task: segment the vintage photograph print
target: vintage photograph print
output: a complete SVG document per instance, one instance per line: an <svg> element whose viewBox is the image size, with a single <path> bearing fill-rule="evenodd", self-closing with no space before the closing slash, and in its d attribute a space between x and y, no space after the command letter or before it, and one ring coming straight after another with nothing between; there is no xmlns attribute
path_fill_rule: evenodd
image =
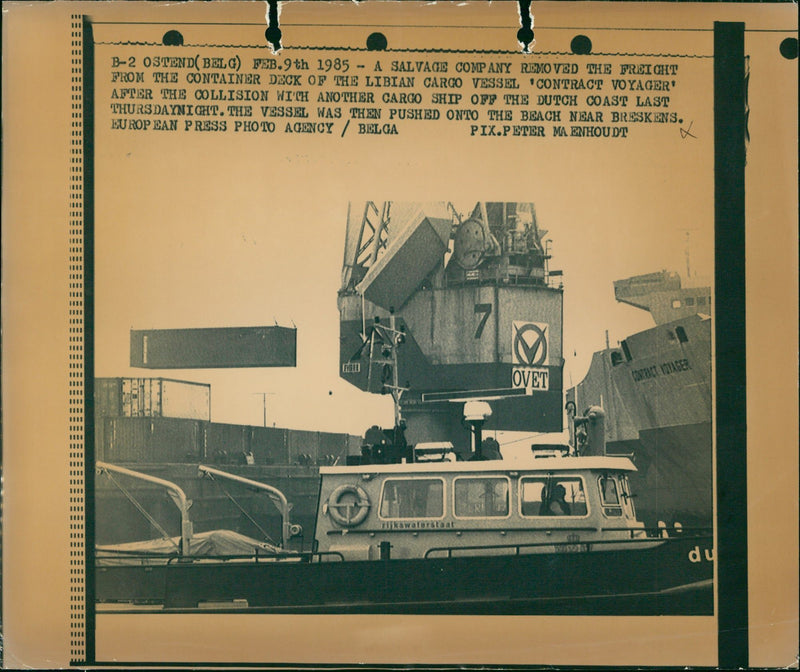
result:
<svg viewBox="0 0 800 672"><path fill-rule="evenodd" d="M320 280L313 290L339 309L338 330L318 337L339 343L338 357L324 367L352 387L341 426L363 423L360 435L319 430L313 395L299 389L255 392L251 410L262 404L262 423L238 424L211 417L208 408L236 382L238 369L266 368L256 374L267 388L277 365L302 379L303 362L296 362L296 330L282 326L177 328L130 331L131 361L142 375L97 378L97 597L100 610L225 610L289 613L545 614L713 614L711 390L711 286L666 269L615 281L614 298L651 314L654 325L593 354L584 378L565 384L564 344L573 350L581 340L564 335L564 304L572 269L555 269L557 242L566 246L579 227L541 228L534 202L416 203L366 201L329 208L340 216L341 286ZM163 369L235 368L218 384L165 378ZM263 223L219 227L220 237L270 237L269 216ZM358 396L381 395L391 411L371 419L358 405ZM303 301L289 276L284 283L256 283L255 293L268 305L272 286ZM300 331L315 324L300 308L293 314ZM292 394L293 415L269 397ZM162 295L174 291L166 277L149 284ZM121 310L131 324L153 323ZM217 324L211 307L201 318ZM186 262L176 257L167 274Z"/></svg>
<svg viewBox="0 0 800 672"><path fill-rule="evenodd" d="M94 596L98 617L151 614L331 614L649 616L713 616L715 612L712 349L714 313L713 61L689 35L680 54L634 55L635 34L623 54L549 50L408 52L400 34L383 35L399 49L292 49L274 53L254 27L241 27L232 46L214 25L175 27L183 41L159 25L87 23L95 69L92 94L95 148Z"/></svg>
<svg viewBox="0 0 800 672"><path fill-rule="evenodd" d="M18 628L46 604L75 665L475 665L732 666L773 663L796 644L796 491L796 407L779 409L796 398L796 307L779 297L796 286L796 165L796 18L779 8L690 3L332 3L183 3L104 3L13 9L15 31L62 37L44 59L12 30L8 61L46 70L69 50L63 71L62 192L32 185L47 163L8 131L9 152L34 166L5 187L25 247L4 248L4 287L19 287L4 315L4 353L23 346L61 382L37 389L4 363L4 397L9 413L7 452L3 534L26 555L3 558L8 660L30 666L61 659ZM34 98L50 86L4 65L29 116L4 105L9 129L34 129L48 147L52 121ZM63 271L64 287L50 288L47 269ZM59 446L45 458L30 446ZM53 597L37 602L33 582ZM55 309L36 300L53 292ZM16 279L24 266L37 282Z"/></svg>

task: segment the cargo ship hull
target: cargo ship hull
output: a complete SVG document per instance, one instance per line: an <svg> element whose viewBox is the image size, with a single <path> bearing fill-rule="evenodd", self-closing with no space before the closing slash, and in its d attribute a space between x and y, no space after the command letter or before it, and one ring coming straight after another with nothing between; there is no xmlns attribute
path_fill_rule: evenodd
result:
<svg viewBox="0 0 800 672"><path fill-rule="evenodd" d="M631 456L639 470L630 476L632 491L637 494L635 502L639 516L648 526L656 526L660 520L672 524L676 521L687 527L708 527L712 522L713 500L711 487L713 471L712 448L712 430L710 421L690 424L643 430L639 434L639 438L634 440L613 441L607 444L607 454Z"/></svg>
<svg viewBox="0 0 800 672"><path fill-rule="evenodd" d="M639 471L630 479L635 493L637 513L648 526L655 526L660 520L671 526L677 521L685 526L711 526L713 519L712 483L713 479L711 361L711 318L696 313L627 337L618 348L608 348L594 354L588 373L578 385L567 391L567 403L573 402L578 413L591 405L602 406L606 415L604 451L610 455L625 455L632 458Z"/></svg>

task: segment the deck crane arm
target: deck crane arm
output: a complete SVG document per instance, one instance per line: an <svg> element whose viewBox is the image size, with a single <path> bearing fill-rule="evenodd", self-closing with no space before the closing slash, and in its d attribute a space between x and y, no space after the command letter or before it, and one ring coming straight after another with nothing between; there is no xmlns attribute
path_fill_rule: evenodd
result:
<svg viewBox="0 0 800 672"><path fill-rule="evenodd" d="M96 461L96 469L98 473L116 473L154 484L166 489L171 498L179 509L181 520L181 542L179 551L181 555L188 555L193 531L188 512L192 502L187 498L185 492L176 484L160 478L108 463Z"/></svg>
<svg viewBox="0 0 800 672"><path fill-rule="evenodd" d="M290 538L294 536L298 536L301 532L300 526L291 524L290 519L290 506L284 494L278 489L272 486L240 476L202 465L198 467L201 474L224 479L242 484L249 487L264 491L277 507L281 516L282 530L281 546L285 549Z"/></svg>

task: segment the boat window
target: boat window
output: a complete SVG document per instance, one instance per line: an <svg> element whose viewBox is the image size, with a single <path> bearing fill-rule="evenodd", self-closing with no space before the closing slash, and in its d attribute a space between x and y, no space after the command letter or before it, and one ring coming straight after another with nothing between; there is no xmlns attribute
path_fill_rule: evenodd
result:
<svg viewBox="0 0 800 672"><path fill-rule="evenodd" d="M635 507L633 501L634 495L631 493L629 483L627 476L622 476L620 480L620 492L624 510L626 515L630 519L636 519Z"/></svg>
<svg viewBox="0 0 800 672"><path fill-rule="evenodd" d="M706 301L706 297L702 296L701 297L697 297L697 305L705 305Z"/></svg>
<svg viewBox="0 0 800 672"><path fill-rule="evenodd" d="M608 517L621 517L623 513L617 483L613 476L603 475L598 478L598 483L604 515Z"/></svg>
<svg viewBox="0 0 800 672"><path fill-rule="evenodd" d="M685 300L685 304L688 306L693 306L695 302L695 299L692 297L686 297Z"/></svg>
<svg viewBox="0 0 800 672"><path fill-rule="evenodd" d="M444 514L444 485L442 479L387 479L383 485L379 513L380 518L441 518Z"/></svg>
<svg viewBox="0 0 800 672"><path fill-rule="evenodd" d="M521 512L523 516L587 516L587 508L585 492L582 478L576 477L554 477L528 477L521 479L520 490Z"/></svg>
<svg viewBox="0 0 800 672"><path fill-rule="evenodd" d="M509 480L501 477L485 477L483 478L457 478L454 483L455 515L459 517L497 517L509 515Z"/></svg>
<svg viewBox="0 0 800 672"><path fill-rule="evenodd" d="M681 307L681 301L678 299L673 299L672 303L672 307L675 309L677 309Z"/></svg>

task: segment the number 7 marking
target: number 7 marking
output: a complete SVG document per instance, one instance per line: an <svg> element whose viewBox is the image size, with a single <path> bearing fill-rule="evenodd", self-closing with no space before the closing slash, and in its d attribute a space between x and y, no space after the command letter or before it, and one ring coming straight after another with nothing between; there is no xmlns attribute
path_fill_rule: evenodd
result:
<svg viewBox="0 0 800 672"><path fill-rule="evenodd" d="M483 315L476 330L474 338L476 339L480 339L484 330L487 321L492 311L492 303L481 303L479 304L475 304L474 310L475 314L483 313Z"/></svg>

